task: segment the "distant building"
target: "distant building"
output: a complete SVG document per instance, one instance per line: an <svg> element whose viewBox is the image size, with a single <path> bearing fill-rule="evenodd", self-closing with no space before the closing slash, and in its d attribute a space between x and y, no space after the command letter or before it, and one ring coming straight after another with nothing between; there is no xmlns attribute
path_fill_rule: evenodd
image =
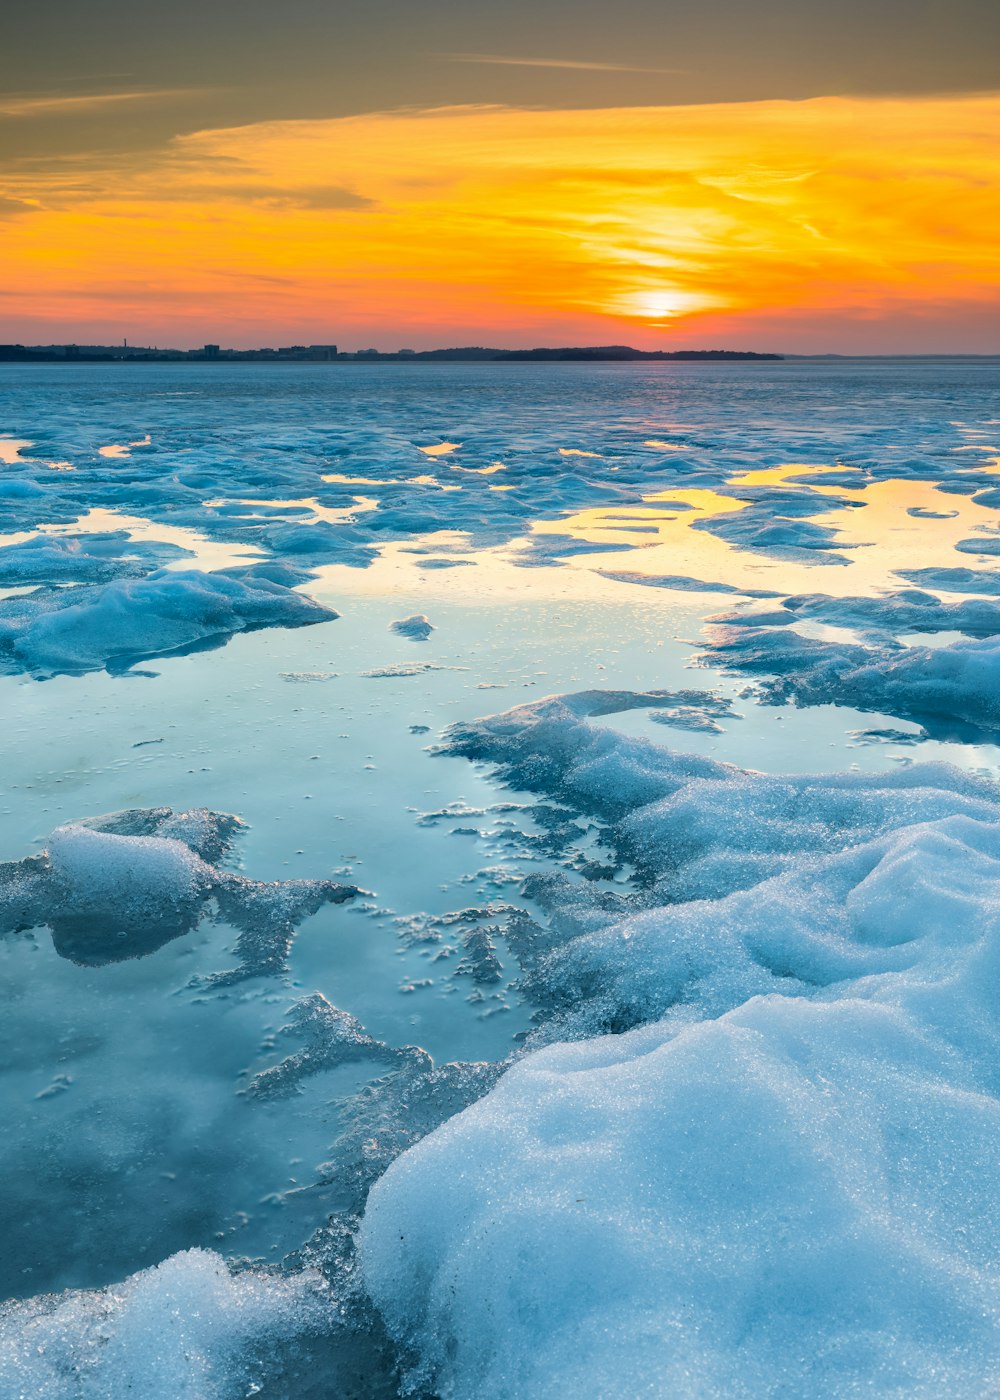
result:
<svg viewBox="0 0 1000 1400"><path fill-rule="evenodd" d="M220 346L217 344L205 344L203 348L203 353L206 358L217 358L220 353Z"/></svg>
<svg viewBox="0 0 1000 1400"><path fill-rule="evenodd" d="M397 351L398 356L405 357L415 356L416 352L414 349L408 348L402 348Z"/></svg>

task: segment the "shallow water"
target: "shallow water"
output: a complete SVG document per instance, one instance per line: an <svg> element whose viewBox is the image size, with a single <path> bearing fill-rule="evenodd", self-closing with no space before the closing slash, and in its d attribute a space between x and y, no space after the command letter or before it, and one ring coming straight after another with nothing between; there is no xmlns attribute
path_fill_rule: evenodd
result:
<svg viewBox="0 0 1000 1400"><path fill-rule="evenodd" d="M630 366L440 365L0 367L0 561L38 535L99 549L111 572L3 575L7 608L39 587L58 618L65 588L87 587L93 638L72 663L53 663L37 618L0 617L5 753L0 858L13 863L46 848L50 832L66 823L135 807L235 812L248 824L227 865L257 880L338 879L362 887L355 901L320 908L295 931L285 971L220 985L209 979L236 966L233 926L204 919L151 954L82 967L59 955L44 926L13 931L0 945L7 999L3 1025L4 1292L18 1298L69 1288L100 1288L194 1246L277 1267L341 1206L328 1164L355 1094L386 1067L355 1060L303 1077L294 1096L264 1100L247 1091L251 1078L298 1048L297 1034L280 1032L296 1000L318 991L388 1047L419 1046L436 1061L502 1061L539 1020L502 933L495 938L503 973L490 982L460 971L463 934L502 923L510 906L547 918L525 877L562 870L583 886L627 894L635 885L631 864L611 854L604 822L560 792L563 826L554 838L547 797L528 781L505 789L487 763L433 751L447 725L580 690L711 692L732 702L729 715L691 729L691 702L666 726L645 706L592 717L592 726L767 773L896 773L916 761L943 760L970 774L999 774L1000 755L989 710L895 702L889 689L815 687L782 707L752 686L780 670L715 653L693 665L723 614L771 611L785 599L827 595L826 621L795 620L796 635L893 657L899 645L949 650L964 633L942 621L930 634L886 616L863 628L834 604L913 587L897 570L973 569L960 592L922 583L932 602L995 597L997 368L994 364L794 363ZM189 637L151 612L144 644L117 654L116 572L239 570L265 561L300 571L277 579L341 615L310 626L218 623L207 605ZM434 625L426 642L392 633L390 624L421 613Z"/></svg>

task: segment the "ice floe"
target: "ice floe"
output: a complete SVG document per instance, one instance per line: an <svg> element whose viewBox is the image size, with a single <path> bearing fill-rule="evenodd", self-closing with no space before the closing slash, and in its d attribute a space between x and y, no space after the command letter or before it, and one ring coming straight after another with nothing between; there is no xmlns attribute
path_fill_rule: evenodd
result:
<svg viewBox="0 0 1000 1400"><path fill-rule="evenodd" d="M720 628L701 660L732 672L771 677L758 683L756 697L768 705L792 702L800 706L834 704L915 719L932 733L962 738L962 725L983 734L1000 732L1000 636L992 635L936 648L898 645L866 646L807 637L788 628Z"/></svg>
<svg viewBox="0 0 1000 1400"><path fill-rule="evenodd" d="M161 570L139 579L117 579L105 585L85 585L39 590L0 600L0 672L26 672L38 678L100 669L126 671L138 660L224 644L237 632L275 626L296 627L336 619L334 610L257 574L246 580L218 573Z"/></svg>
<svg viewBox="0 0 1000 1400"><path fill-rule="evenodd" d="M398 635L416 641L426 641L435 628L426 615L422 614L416 614L406 618L392 622L389 630Z"/></svg>
<svg viewBox="0 0 1000 1400"><path fill-rule="evenodd" d="M296 1338L326 1329L331 1306L328 1288L318 1271L294 1275L231 1270L217 1254L201 1248L177 1254L105 1291L73 1291L0 1306L0 1394L37 1400L115 1400L128 1394L158 1400L232 1400L261 1392L262 1382L274 1368L275 1352L285 1360Z"/></svg>
<svg viewBox="0 0 1000 1400"><path fill-rule="evenodd" d="M236 816L202 810L177 813L168 808L131 810L60 827L51 833L45 852L0 865L0 937L47 925L60 955L82 965L98 966L148 954L191 931L207 915L222 919L239 931L234 949L240 962L235 969L213 975L212 984L227 985L243 979L282 972L297 925L327 903L342 903L358 894L355 887L327 880L259 882L219 867L244 825Z"/></svg>
<svg viewBox="0 0 1000 1400"><path fill-rule="evenodd" d="M609 815L657 880L637 904L554 889L548 950L530 964L529 988L552 1032L573 1038L519 1058L485 1097L399 1158L371 1190L360 1241L365 1280L391 1331L411 1358L413 1384L456 1399L653 1393L703 1396L878 1393L927 1396L984 1394L999 1363L995 1155L1000 1129L996 1056L999 1026L992 990L1000 935L1000 788L938 764L884 777L771 778L685 758L590 726L556 698L453 731L452 750L498 763L509 781Z"/></svg>

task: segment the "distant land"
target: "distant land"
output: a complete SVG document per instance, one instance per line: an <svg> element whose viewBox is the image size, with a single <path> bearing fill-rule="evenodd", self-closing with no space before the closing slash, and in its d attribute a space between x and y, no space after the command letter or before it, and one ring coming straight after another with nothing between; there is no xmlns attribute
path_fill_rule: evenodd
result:
<svg viewBox="0 0 1000 1400"><path fill-rule="evenodd" d="M771 361L784 359L783 355L748 351L708 350L645 351L622 345L520 349L506 349L483 347L458 347L416 351L407 349L385 352L372 349L344 352L335 345L296 345L277 348L226 349L214 344L186 350L123 345L117 346L61 344L30 346L0 343L0 361L62 363L125 361L134 362L192 361L203 362L261 361L268 362L388 361L444 361L467 362L526 361L646 361L667 360L694 361Z"/></svg>

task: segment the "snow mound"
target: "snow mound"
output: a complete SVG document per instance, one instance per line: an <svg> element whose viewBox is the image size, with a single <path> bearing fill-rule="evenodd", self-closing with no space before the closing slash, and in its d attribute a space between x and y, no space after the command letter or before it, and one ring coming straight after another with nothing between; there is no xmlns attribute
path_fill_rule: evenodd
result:
<svg viewBox="0 0 1000 1400"><path fill-rule="evenodd" d="M390 1332L413 1359L412 1385L455 1400L514 1400L518 1397L857 1395L978 1397L991 1391L1000 1361L1000 1193L994 1168L1000 1132L1000 1020L993 991L1000 962L1000 788L939 764L887 776L772 778L681 756L590 727L557 697L452 731L451 751L498 762L508 780L610 819L613 835L641 846L654 881L633 898L552 877L549 930L524 926L526 989L547 1022L533 1039L565 1038L519 1058L487 1095L401 1155L371 1190L359 1242L364 1276ZM694 872L697 897L678 888ZM758 861L750 881L740 863Z"/></svg>
<svg viewBox="0 0 1000 1400"><path fill-rule="evenodd" d="M330 1303L323 1280L316 1272L294 1276L230 1271L218 1254L191 1248L129 1278L121 1285L95 1292L74 1291L0 1306L0 1394L37 1400L116 1400L129 1394L155 1400L232 1400L258 1392L275 1341L285 1348L289 1338L322 1329Z"/></svg>

